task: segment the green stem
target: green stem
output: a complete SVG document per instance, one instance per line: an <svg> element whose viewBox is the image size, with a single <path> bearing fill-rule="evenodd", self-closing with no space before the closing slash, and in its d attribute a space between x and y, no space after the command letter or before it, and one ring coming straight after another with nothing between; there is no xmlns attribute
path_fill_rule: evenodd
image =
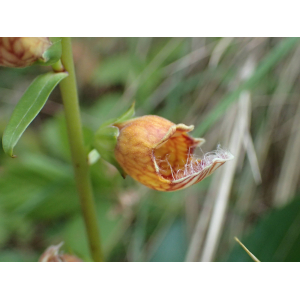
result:
<svg viewBox="0 0 300 300"><path fill-rule="evenodd" d="M97 222L96 210L92 188L86 150L84 144L82 127L77 90L71 43L71 38L66 37L62 39L62 64L65 70L69 73L68 77L61 81L60 86L61 93L65 112L69 142L74 170L76 183L81 204L82 211L88 237L91 254L94 261L103 261L100 239L100 235ZM60 62L52 66L54 71L58 72L62 71Z"/></svg>
<svg viewBox="0 0 300 300"><path fill-rule="evenodd" d="M52 65L53 70L56 72L64 72L65 70L64 66L62 64L61 60L58 60L57 62Z"/></svg>

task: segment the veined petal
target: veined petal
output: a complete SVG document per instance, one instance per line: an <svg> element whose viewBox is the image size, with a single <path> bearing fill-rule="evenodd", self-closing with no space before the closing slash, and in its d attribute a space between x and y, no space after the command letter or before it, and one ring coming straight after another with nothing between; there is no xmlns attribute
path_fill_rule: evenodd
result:
<svg viewBox="0 0 300 300"><path fill-rule="evenodd" d="M144 116L113 125L119 128L119 134L115 151L115 156L118 162L127 174L143 184L153 189L161 191L173 191L185 188L202 180L227 161L232 159L233 155L229 152L224 150L219 147L216 151L208 153L202 158L196 157L194 154L195 148L203 144L205 140L201 138L192 138L187 134L194 129L194 126L187 126L183 124L175 124L163 118L156 116Z"/></svg>

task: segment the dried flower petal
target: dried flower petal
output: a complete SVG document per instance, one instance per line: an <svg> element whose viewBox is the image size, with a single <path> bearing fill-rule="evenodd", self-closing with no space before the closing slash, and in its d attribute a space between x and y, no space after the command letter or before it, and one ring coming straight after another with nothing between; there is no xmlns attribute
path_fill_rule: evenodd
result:
<svg viewBox="0 0 300 300"><path fill-rule="evenodd" d="M183 124L175 124L163 118L156 116L145 116L112 125L119 128L119 134L115 150L115 156L118 162L125 172L132 177L143 184L153 189L161 191L173 191L185 188L202 180L227 161L234 157L231 153L220 148L213 152L207 153L202 159L194 155L195 148L203 144L205 140L200 138L192 138L187 133L193 130L195 126L187 126Z"/></svg>

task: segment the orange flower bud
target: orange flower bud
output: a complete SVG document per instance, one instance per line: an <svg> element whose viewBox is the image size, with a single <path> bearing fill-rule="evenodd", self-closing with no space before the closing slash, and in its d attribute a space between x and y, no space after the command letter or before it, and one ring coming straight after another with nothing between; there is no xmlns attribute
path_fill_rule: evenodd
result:
<svg viewBox="0 0 300 300"><path fill-rule="evenodd" d="M60 243L59 245L53 246L48 247L45 251L41 256L39 260L39 262L82 262L82 260L77 257L73 255L67 254L60 254L59 251L63 243Z"/></svg>
<svg viewBox="0 0 300 300"><path fill-rule="evenodd" d="M216 151L208 153L201 159L196 157L194 153L195 148L206 141L200 138L192 138L187 133L193 130L195 126L187 126L183 124L175 124L161 117L149 115L133 119L120 123L112 124L119 129L119 133L115 150L115 156L117 161L126 173L143 184L153 189L161 191L173 191L185 188L202 180L227 161L232 159L233 155L219 147Z"/></svg>
<svg viewBox="0 0 300 300"><path fill-rule="evenodd" d="M0 66L11 67L26 67L32 65L36 61L42 57L43 53L52 45L49 39L45 37L0 37Z"/></svg>

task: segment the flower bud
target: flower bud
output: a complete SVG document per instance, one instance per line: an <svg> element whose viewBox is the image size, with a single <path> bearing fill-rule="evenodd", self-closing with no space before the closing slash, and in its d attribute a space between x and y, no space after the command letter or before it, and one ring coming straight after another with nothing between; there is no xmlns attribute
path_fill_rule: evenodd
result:
<svg viewBox="0 0 300 300"><path fill-rule="evenodd" d="M45 37L0 37L0 66L11 67L26 67L31 65L37 60L42 58L43 54L51 45L51 43L49 39Z"/></svg>
<svg viewBox="0 0 300 300"><path fill-rule="evenodd" d="M194 154L195 148L204 143L205 139L189 137L188 133L194 129L194 126L187 126L183 124L175 124L161 117L149 115L129 120L124 122L111 124L120 130L115 148L115 158L125 172L139 182L155 190L164 191L173 191L183 189L202 180L211 174L220 166L233 158L232 154L218 147L216 151L205 154L203 158L197 157Z"/></svg>
<svg viewBox="0 0 300 300"><path fill-rule="evenodd" d="M58 252L63 244L64 243L60 243L60 244L53 246L53 245L47 248L43 254L41 256L39 260L39 262L82 262L82 260L77 257L73 255L67 254L62 254Z"/></svg>

